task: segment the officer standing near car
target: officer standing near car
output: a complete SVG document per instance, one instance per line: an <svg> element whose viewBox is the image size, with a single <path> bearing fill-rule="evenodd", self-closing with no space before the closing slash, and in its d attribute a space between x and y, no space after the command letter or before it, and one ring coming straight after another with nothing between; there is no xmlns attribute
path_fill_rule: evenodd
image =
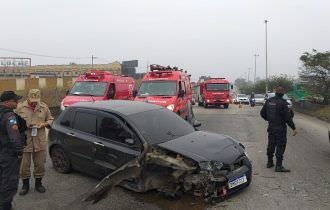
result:
<svg viewBox="0 0 330 210"><path fill-rule="evenodd" d="M42 179L45 173L45 167L44 167L46 160L46 150L47 144L45 127L49 127L52 123L54 118L53 118L49 109L47 105L40 101L41 95L39 89L31 89L28 94L28 98L23 103L19 104L16 110L16 113L26 120L27 128L28 126L27 135L27 144L23 151L22 161L20 171L20 175L23 181L23 186L19 193L20 195L24 195L28 193L29 189L29 180L31 176L31 170L30 172L31 162L31 158L33 159L34 167L35 188L38 192L43 193L47 190L45 188L42 184Z"/></svg>
<svg viewBox="0 0 330 210"><path fill-rule="evenodd" d="M17 95L12 91L4 91L0 97L0 210L9 210L13 207L11 203L15 194L16 194L18 186L19 175L20 161L22 155L23 145L22 137L20 133L20 127L19 120L17 116L13 111L17 106L18 100L23 97Z"/></svg>
<svg viewBox="0 0 330 210"><path fill-rule="evenodd" d="M293 131L293 136L297 135L297 131L290 112L287 102L283 99L284 91L283 87L280 86L276 88L276 92L274 97L268 99L261 110L260 114L262 118L268 122L268 140L267 155L268 157L267 168L270 168L274 166L273 160L274 152L276 157L276 163L275 172L290 172L290 170L282 166L283 159L283 155L285 151L287 140L287 124Z"/></svg>

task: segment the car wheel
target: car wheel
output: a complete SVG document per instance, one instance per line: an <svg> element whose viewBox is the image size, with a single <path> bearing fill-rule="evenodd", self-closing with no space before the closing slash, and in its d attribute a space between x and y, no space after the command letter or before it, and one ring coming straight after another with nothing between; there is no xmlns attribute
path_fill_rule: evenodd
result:
<svg viewBox="0 0 330 210"><path fill-rule="evenodd" d="M50 154L52 161L53 166L55 170L61 173L67 173L71 172L71 164L70 160L64 150L59 146L54 146L51 150Z"/></svg>
<svg viewBox="0 0 330 210"><path fill-rule="evenodd" d="M230 104L224 104L224 108L227 109L228 109L229 105Z"/></svg>

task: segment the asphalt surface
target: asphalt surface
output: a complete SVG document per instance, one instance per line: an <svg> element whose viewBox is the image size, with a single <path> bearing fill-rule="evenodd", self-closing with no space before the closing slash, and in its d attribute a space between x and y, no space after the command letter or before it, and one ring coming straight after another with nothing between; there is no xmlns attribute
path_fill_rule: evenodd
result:
<svg viewBox="0 0 330 210"><path fill-rule="evenodd" d="M119 187L114 188L104 199L94 205L80 202L83 194L98 183L98 180L79 173L61 174L54 171L48 157L46 165L46 175L44 179L44 184L47 189L47 193L41 194L34 190L34 184L31 178L31 191L25 196L15 196L15 209L47 210L66 209L192 209L306 209L330 209L330 144L328 138L328 124L311 117L296 113L294 120L299 133L293 137L292 132L288 128L288 143L284 158L284 165L292 170L291 173L275 173L273 169L266 169L266 157L267 135L266 130L267 124L259 116L260 107L251 107L244 105L241 109L236 105L232 105L229 109L193 107L197 119L202 122L202 129L232 136L245 145L246 150L253 162L253 180L249 187L229 198L225 201L214 205L206 205L200 200L190 196L184 196L180 201L169 201L156 192L152 192L140 194L128 191Z"/></svg>

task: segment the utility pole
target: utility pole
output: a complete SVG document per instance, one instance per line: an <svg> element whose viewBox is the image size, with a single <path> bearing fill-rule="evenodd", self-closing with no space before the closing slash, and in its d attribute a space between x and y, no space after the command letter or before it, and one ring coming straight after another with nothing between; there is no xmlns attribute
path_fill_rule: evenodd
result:
<svg viewBox="0 0 330 210"><path fill-rule="evenodd" d="M98 58L92 55L92 70L94 70L94 59L96 59Z"/></svg>
<svg viewBox="0 0 330 210"><path fill-rule="evenodd" d="M268 92L268 54L267 50L268 52L267 47L268 47L267 44L267 26L268 20L263 21L265 22L265 34L266 38L265 41L266 41L265 45L265 49L266 53L265 51L266 63L265 61L266 65L266 95Z"/></svg>
<svg viewBox="0 0 330 210"><path fill-rule="evenodd" d="M254 83L256 83L256 68L257 70L256 64L256 60L257 56L260 56L258 54L254 54L255 60L255 67L254 71L255 69L254 76Z"/></svg>

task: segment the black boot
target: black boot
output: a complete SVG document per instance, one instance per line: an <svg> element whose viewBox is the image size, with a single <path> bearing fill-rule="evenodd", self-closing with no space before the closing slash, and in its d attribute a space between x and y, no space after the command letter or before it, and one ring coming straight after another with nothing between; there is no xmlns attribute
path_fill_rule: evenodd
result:
<svg viewBox="0 0 330 210"><path fill-rule="evenodd" d="M283 168L282 161L277 161L275 169L275 172L290 172L290 170L285 168L284 166Z"/></svg>
<svg viewBox="0 0 330 210"><path fill-rule="evenodd" d="M29 179L23 179L23 185L21 191L20 189L19 195L26 195L28 193L29 189Z"/></svg>
<svg viewBox="0 0 330 210"><path fill-rule="evenodd" d="M267 168L271 168L275 165L274 164L272 161L268 161L267 164L266 168L267 166Z"/></svg>
<svg viewBox="0 0 330 210"><path fill-rule="evenodd" d="M276 172L290 172L290 169L288 169L282 166L276 166L275 171Z"/></svg>
<svg viewBox="0 0 330 210"><path fill-rule="evenodd" d="M35 188L38 192L43 193L46 191L45 187L43 186L41 180L42 182L42 178L36 178L35 184Z"/></svg>
<svg viewBox="0 0 330 210"><path fill-rule="evenodd" d="M269 168L272 168L274 166L273 159L274 158L268 158L267 166L265 167Z"/></svg>

